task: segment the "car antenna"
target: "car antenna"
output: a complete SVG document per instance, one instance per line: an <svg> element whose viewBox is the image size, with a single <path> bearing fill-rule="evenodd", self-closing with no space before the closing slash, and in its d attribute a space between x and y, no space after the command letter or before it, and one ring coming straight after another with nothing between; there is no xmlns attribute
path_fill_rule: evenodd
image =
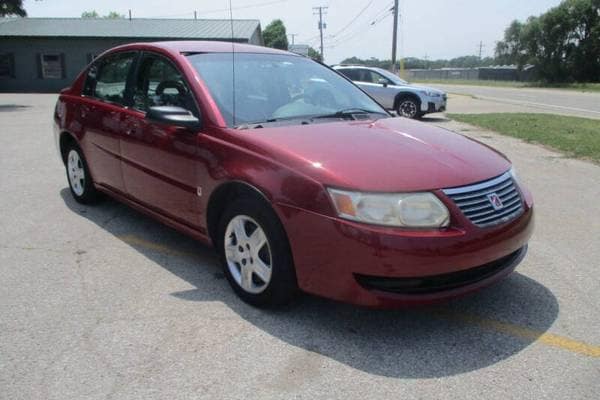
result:
<svg viewBox="0 0 600 400"><path fill-rule="evenodd" d="M236 101L235 78L235 55L234 32L234 26L232 8L232 0L229 0L230 25L231 31L232 58L232 91L233 89L232 98L233 102L232 117L232 124L235 128L236 124Z"/></svg>

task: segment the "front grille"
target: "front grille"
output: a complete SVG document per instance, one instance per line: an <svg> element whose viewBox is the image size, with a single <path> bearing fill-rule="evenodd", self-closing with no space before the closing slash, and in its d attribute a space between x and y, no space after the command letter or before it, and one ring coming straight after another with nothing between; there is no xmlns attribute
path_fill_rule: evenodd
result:
<svg viewBox="0 0 600 400"><path fill-rule="evenodd" d="M521 196L516 184L509 172L498 177L478 184L461 187L442 190L450 198L451 198L467 218L478 227L488 227L498 225L509 221L517 217L524 211ZM494 194L501 201L494 206L492 201Z"/></svg>
<svg viewBox="0 0 600 400"><path fill-rule="evenodd" d="M469 269L439 275L410 278L395 278L355 274L355 278L360 285L369 290L375 290L393 293L404 294L424 294L440 292L474 284L488 278L500 273L504 270L516 266L525 256L527 249L526 245L513 253L494 261Z"/></svg>

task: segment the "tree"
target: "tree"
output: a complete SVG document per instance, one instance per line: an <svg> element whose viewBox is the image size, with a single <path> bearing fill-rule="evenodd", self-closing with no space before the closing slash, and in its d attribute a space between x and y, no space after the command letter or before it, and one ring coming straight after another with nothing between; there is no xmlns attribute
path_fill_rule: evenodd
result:
<svg viewBox="0 0 600 400"><path fill-rule="evenodd" d="M556 7L552 8L538 17L531 17L524 23L515 20L505 31L504 40L499 42L496 47L496 57L503 64L515 64L520 68L527 64L536 64L538 77L542 80L550 82L566 82L570 81L591 82L600 82L600 0L564 0Z"/></svg>
<svg viewBox="0 0 600 400"><path fill-rule="evenodd" d="M96 10L91 10L93 11L85 11L81 14L81 18L98 18L100 17Z"/></svg>
<svg viewBox="0 0 600 400"><path fill-rule="evenodd" d="M115 11L110 11L108 14L103 17L103 18L108 19L118 19L125 18L125 16Z"/></svg>
<svg viewBox="0 0 600 400"><path fill-rule="evenodd" d="M318 61L322 62L322 58L320 52L313 48L314 47L309 47L308 52L308 56L313 59Z"/></svg>
<svg viewBox="0 0 600 400"><path fill-rule="evenodd" d="M26 17L27 13L23 7L23 0L0 0L0 17L13 16Z"/></svg>
<svg viewBox="0 0 600 400"><path fill-rule="evenodd" d="M262 35L264 40L265 46L278 49L284 50L288 50L288 42L287 38L286 29L283 23L280 19L276 19L271 22L263 31Z"/></svg>
<svg viewBox="0 0 600 400"><path fill-rule="evenodd" d="M96 10L92 10L90 11L86 11L81 14L82 19L83 18L101 18ZM102 17L102 18L109 19L116 19L125 18L125 16L115 11L111 11L106 15Z"/></svg>

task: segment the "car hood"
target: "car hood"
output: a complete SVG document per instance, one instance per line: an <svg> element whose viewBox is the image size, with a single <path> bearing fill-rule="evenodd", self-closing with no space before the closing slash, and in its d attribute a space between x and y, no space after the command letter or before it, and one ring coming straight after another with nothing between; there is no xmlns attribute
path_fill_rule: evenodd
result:
<svg viewBox="0 0 600 400"><path fill-rule="evenodd" d="M460 186L485 180L502 174L510 168L510 162L498 152L478 142L448 130L403 118L387 118L376 121L352 121L328 122L305 125L282 126L238 131L236 135L243 146L329 186L375 192L390 192L432 190Z"/></svg>

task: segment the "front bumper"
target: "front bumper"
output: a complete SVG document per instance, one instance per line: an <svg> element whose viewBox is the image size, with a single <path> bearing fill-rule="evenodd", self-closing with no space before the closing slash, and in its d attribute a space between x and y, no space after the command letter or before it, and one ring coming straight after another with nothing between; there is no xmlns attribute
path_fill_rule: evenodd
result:
<svg viewBox="0 0 600 400"><path fill-rule="evenodd" d="M425 114L428 113L444 112L447 108L447 95L436 97L431 97L427 96L422 98L421 103L421 112Z"/></svg>
<svg viewBox="0 0 600 400"><path fill-rule="evenodd" d="M533 231L533 210L531 201L526 198L524 213L514 220L493 228L479 228L459 217L450 228L434 231L409 231L392 228L370 226L330 217L283 205L277 205L290 241L300 288L309 293L359 305L378 307L390 307L434 303L448 298L460 296L487 286L511 273L525 255L527 243ZM417 291L395 290L372 284L379 278L393 282L413 282L420 281L439 282L442 278L462 276L463 279L432 288L425 287ZM477 276L473 277L476 268L484 268L493 266Z"/></svg>

